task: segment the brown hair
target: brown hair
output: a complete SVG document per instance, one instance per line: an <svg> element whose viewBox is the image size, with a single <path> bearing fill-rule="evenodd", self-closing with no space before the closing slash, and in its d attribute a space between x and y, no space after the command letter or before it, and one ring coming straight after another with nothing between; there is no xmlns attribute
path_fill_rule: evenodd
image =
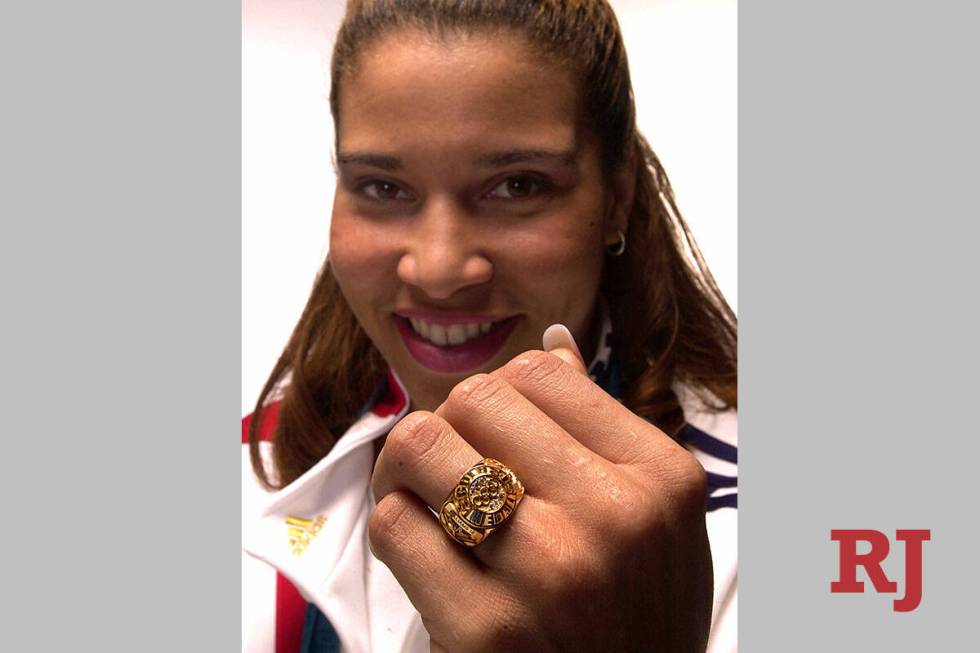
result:
<svg viewBox="0 0 980 653"><path fill-rule="evenodd" d="M439 37L497 29L513 30L525 35L531 45L579 74L584 116L602 143L602 163L607 175L631 160L636 162L634 203L628 221L628 245L623 256L608 259L601 288L610 309L626 406L675 437L686 421L672 384L680 381L695 390L709 406L720 410L737 407L737 322L705 263L691 233L678 211L665 170L637 128L629 71L621 33L613 11L605 0L349 0L332 57L330 107L337 125L343 78L355 70L357 55L382 36L404 27L425 30ZM253 468L266 486L281 487L294 480L329 452L337 438L350 426L384 374L385 363L355 319L326 263L319 273L306 308L257 401L249 435ZM259 456L258 437L264 405L281 394L273 454L274 477L267 474Z"/></svg>

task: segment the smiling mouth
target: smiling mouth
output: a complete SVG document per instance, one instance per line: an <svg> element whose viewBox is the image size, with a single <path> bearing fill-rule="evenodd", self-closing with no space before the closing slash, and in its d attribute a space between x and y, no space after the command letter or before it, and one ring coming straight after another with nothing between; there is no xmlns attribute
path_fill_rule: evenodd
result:
<svg viewBox="0 0 980 653"><path fill-rule="evenodd" d="M493 322L471 322L448 325L433 324L419 318L408 318L415 333L433 344L440 346L448 346L461 345L469 341L475 340L489 333L495 326L499 326L505 321Z"/></svg>
<svg viewBox="0 0 980 653"><path fill-rule="evenodd" d="M395 313L394 317L398 330L408 351L417 362L433 371L447 373L457 373L475 370L488 362L501 350L521 318L520 314L498 321L463 321L451 324L439 324L416 317L409 317Z"/></svg>

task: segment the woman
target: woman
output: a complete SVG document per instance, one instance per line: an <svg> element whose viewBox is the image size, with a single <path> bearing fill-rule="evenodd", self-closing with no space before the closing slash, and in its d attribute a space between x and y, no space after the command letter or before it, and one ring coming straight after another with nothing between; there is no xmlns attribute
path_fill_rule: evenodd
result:
<svg viewBox="0 0 980 653"><path fill-rule="evenodd" d="M718 494L717 486L733 486L736 391L735 322L676 209L666 176L637 129L625 52L613 12L603 0L350 1L338 38L332 65L331 109L336 126L338 182L331 225L331 251L300 322L246 424L252 470L246 478L244 532L246 559L244 615L248 650L408 651L641 650L689 651L710 650L734 650L734 493ZM485 457L502 463L497 485L476 499L506 504L510 517L495 529L453 530L456 488Z"/></svg>

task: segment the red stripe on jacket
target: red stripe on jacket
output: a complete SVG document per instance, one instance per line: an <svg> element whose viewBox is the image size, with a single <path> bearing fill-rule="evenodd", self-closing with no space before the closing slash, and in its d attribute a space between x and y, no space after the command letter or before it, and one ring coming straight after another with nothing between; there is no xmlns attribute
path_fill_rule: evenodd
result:
<svg viewBox="0 0 980 653"><path fill-rule="evenodd" d="M276 581L275 638L275 653L298 653L301 645L307 602L291 582L277 572ZM266 406L262 412L262 422L259 428L259 439L263 441L272 441L280 406L278 401ZM249 441L249 432L253 419L253 414L248 414L242 421L242 443L247 445Z"/></svg>
<svg viewBox="0 0 980 653"><path fill-rule="evenodd" d="M302 640L307 605L306 601L292 583L281 574L277 574L276 595L275 653L299 653Z"/></svg>
<svg viewBox="0 0 980 653"><path fill-rule="evenodd" d="M280 402L277 401L267 405L262 411L262 423L259 429L259 438L263 441L272 441L276 423L278 418L280 406ZM249 440L249 432L254 414L251 413L242 419L242 444L248 444Z"/></svg>
<svg viewBox="0 0 980 653"><path fill-rule="evenodd" d="M390 368L387 369L387 387L384 394L371 409L372 413L380 417L386 417L397 414L405 406L406 400L405 394L400 384L394 376Z"/></svg>
<svg viewBox="0 0 980 653"><path fill-rule="evenodd" d="M276 596L275 653L298 653L301 645L307 602L291 582L277 572ZM389 368L387 372L388 382L386 392L372 408L372 412L379 417L385 417L396 414L402 410L407 401L405 393ZM262 412L262 422L259 428L259 440L264 441L272 441L280 407L280 401L266 405ZM248 444L250 427L253 420L253 413L242 419L242 444Z"/></svg>

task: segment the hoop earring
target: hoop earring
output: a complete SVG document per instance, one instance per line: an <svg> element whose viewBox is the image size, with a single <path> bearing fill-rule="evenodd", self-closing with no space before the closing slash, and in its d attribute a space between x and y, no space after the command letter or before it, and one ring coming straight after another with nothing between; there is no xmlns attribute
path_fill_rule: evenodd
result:
<svg viewBox="0 0 980 653"><path fill-rule="evenodd" d="M624 232L620 230L618 233L618 242L607 247L607 253L612 257L619 257L624 253L626 246L626 238Z"/></svg>

